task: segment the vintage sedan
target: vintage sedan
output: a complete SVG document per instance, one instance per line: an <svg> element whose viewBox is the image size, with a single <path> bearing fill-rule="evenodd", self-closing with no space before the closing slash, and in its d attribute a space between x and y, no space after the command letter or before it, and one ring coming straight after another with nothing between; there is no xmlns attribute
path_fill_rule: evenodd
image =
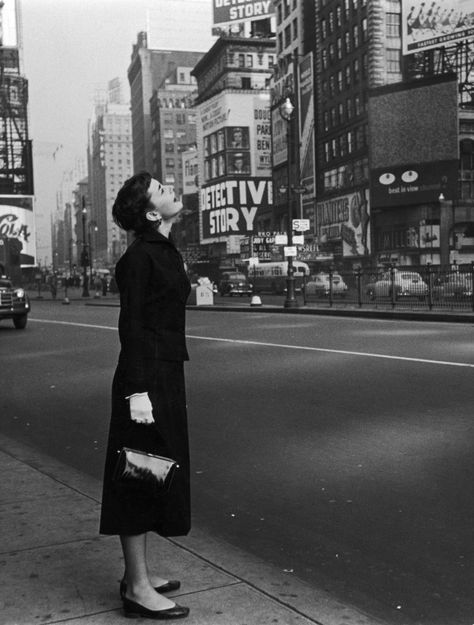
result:
<svg viewBox="0 0 474 625"><path fill-rule="evenodd" d="M30 302L26 291L22 288L14 286L11 280L5 277L0 277L0 319L11 319L16 329L24 329L27 324L27 317L30 310Z"/></svg>
<svg viewBox="0 0 474 625"><path fill-rule="evenodd" d="M432 292L434 300L451 299L464 299L472 297L472 278L470 274L467 274L455 272L447 275L435 278L433 282Z"/></svg>
<svg viewBox="0 0 474 625"><path fill-rule="evenodd" d="M304 286L305 296L316 296L323 297L328 296L332 293L333 296L338 296L343 297L347 295L348 287L339 273L334 273L332 274L321 272L311 276Z"/></svg>
<svg viewBox="0 0 474 625"><path fill-rule="evenodd" d="M399 270L393 270L393 274L390 270L382 273L380 277L366 286L366 293L372 299L387 297L394 297L395 299L404 298L415 297L419 299L424 299L428 294L428 286L419 273L411 271Z"/></svg>
<svg viewBox="0 0 474 625"><path fill-rule="evenodd" d="M250 296L252 293L252 286L245 274L238 272L224 272L221 277L218 284L218 292L223 296L227 295L232 296L236 295L243 296L243 295Z"/></svg>

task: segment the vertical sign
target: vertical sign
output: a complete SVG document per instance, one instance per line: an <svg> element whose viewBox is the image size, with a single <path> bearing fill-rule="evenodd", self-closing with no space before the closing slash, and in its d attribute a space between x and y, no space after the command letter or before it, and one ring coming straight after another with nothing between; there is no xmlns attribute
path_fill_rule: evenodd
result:
<svg viewBox="0 0 474 625"><path fill-rule="evenodd" d="M299 79L300 93L300 180L306 191L302 198L304 206L313 207L313 201L315 197L315 170L314 147L314 103L313 64L313 56L310 52L301 62L299 68L300 75Z"/></svg>

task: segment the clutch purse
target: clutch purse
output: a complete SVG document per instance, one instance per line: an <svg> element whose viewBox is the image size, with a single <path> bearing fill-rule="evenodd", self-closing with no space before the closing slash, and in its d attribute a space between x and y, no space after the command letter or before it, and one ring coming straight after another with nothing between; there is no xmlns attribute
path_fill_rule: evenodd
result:
<svg viewBox="0 0 474 625"><path fill-rule="evenodd" d="M169 489L175 471L179 465L172 459L125 447L120 451L114 475L114 481L120 486L130 488L133 490L145 491L151 494L157 494L165 492Z"/></svg>

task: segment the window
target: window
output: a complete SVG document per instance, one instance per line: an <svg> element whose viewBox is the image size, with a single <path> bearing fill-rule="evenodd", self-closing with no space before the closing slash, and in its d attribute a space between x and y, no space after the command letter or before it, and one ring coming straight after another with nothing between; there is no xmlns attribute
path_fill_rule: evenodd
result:
<svg viewBox="0 0 474 625"><path fill-rule="evenodd" d="M285 29L284 31L285 47L289 47L291 44L291 27L289 24Z"/></svg>
<svg viewBox="0 0 474 625"><path fill-rule="evenodd" d="M342 46L342 39L339 37L337 40L336 45L337 43L337 57L339 60L342 59L342 53L343 55Z"/></svg>
<svg viewBox="0 0 474 625"><path fill-rule="evenodd" d="M249 77L242 77L241 80L241 88L243 89L250 90L251 88L251 78Z"/></svg>
<svg viewBox="0 0 474 625"><path fill-rule="evenodd" d="M336 108L334 107L332 107L330 112L331 116L331 124L333 127L337 125Z"/></svg>
<svg viewBox="0 0 474 625"><path fill-rule="evenodd" d="M349 97L346 101L346 109L347 119L351 119L353 114L352 101Z"/></svg>
<svg viewBox="0 0 474 625"><path fill-rule="evenodd" d="M342 14L341 7L339 6L337 6L336 11L336 23L339 28L341 25L341 12Z"/></svg>
<svg viewBox="0 0 474 625"><path fill-rule="evenodd" d="M271 68L274 66L274 57L273 55L269 55L268 58L268 67Z"/></svg>
<svg viewBox="0 0 474 625"><path fill-rule="evenodd" d="M364 18L361 23L362 37L362 41L364 41L364 43L367 39L367 20L368 19Z"/></svg>
<svg viewBox="0 0 474 625"><path fill-rule="evenodd" d="M246 57L246 66L249 67L253 67L253 55L251 54L247 54Z"/></svg>
<svg viewBox="0 0 474 625"><path fill-rule="evenodd" d="M351 69L349 65L348 64L345 68L345 83L347 87L350 86L351 82Z"/></svg>
<svg viewBox="0 0 474 625"><path fill-rule="evenodd" d="M334 29L334 15L332 11L329 14L329 33L332 33Z"/></svg>
<svg viewBox="0 0 474 625"><path fill-rule="evenodd" d="M322 67L325 71L327 69L328 65L328 56L327 51L328 50L324 49L322 51L322 58L321 56L322 62Z"/></svg>
<svg viewBox="0 0 474 625"><path fill-rule="evenodd" d="M174 153L174 143L166 143L165 141L165 152L168 153Z"/></svg>
<svg viewBox="0 0 474 625"><path fill-rule="evenodd" d="M340 69L337 74L338 90L340 93L343 89L343 79L342 72Z"/></svg>
<svg viewBox="0 0 474 625"><path fill-rule="evenodd" d="M241 68L245 67L245 55L241 53L238 56L238 66Z"/></svg>
<svg viewBox="0 0 474 625"><path fill-rule="evenodd" d="M351 47L350 37L350 33L348 31L344 33L345 48L346 54L350 53Z"/></svg>
<svg viewBox="0 0 474 625"><path fill-rule="evenodd" d="M347 134L347 149L348 153L352 153L353 149L353 132L351 131L350 130Z"/></svg>
<svg viewBox="0 0 474 625"><path fill-rule="evenodd" d="M322 19L321 22L321 33L322 39L325 39L327 36L327 23L325 19Z"/></svg>
<svg viewBox="0 0 474 625"><path fill-rule="evenodd" d="M386 36L390 38L396 38L400 37L400 14L396 13L386 13Z"/></svg>
<svg viewBox="0 0 474 625"><path fill-rule="evenodd" d="M360 96L358 95L356 95L354 99L354 101L355 115L358 116L361 114L361 109Z"/></svg>
<svg viewBox="0 0 474 625"><path fill-rule="evenodd" d="M354 25L353 28L353 42L354 48L357 48L359 45L359 32L358 25Z"/></svg>
<svg viewBox="0 0 474 625"><path fill-rule="evenodd" d="M294 19L293 22L293 40L296 40L298 37L298 24L297 19Z"/></svg>
<svg viewBox="0 0 474 625"><path fill-rule="evenodd" d="M284 16L286 19L289 15L291 10L290 4L290 0L284 0Z"/></svg>
<svg viewBox="0 0 474 625"><path fill-rule="evenodd" d="M324 130L327 131L329 130L329 113L328 111L324 111L323 120L324 126Z"/></svg>
<svg viewBox="0 0 474 625"><path fill-rule="evenodd" d="M278 35L278 49L280 53L283 49L283 36L281 32Z"/></svg>
<svg viewBox="0 0 474 625"><path fill-rule="evenodd" d="M167 158L166 157L165 162L166 167L173 168L174 168L175 164L175 162L174 158Z"/></svg>
<svg viewBox="0 0 474 625"><path fill-rule="evenodd" d="M357 59L355 59L353 63L353 70L354 82L356 82L357 83L360 79L360 71L359 60Z"/></svg>
<svg viewBox="0 0 474 625"><path fill-rule="evenodd" d="M401 69L400 49L387 49L387 73L400 73Z"/></svg>

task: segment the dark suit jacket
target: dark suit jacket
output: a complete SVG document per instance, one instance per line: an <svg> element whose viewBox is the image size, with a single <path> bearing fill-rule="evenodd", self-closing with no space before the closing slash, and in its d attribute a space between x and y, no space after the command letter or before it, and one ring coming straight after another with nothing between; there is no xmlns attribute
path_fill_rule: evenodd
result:
<svg viewBox="0 0 474 625"><path fill-rule="evenodd" d="M188 355L185 338L185 304L190 291L190 284L186 274L182 258L172 241L155 231L149 231L138 236L117 263L115 275L120 295L119 335L121 344L121 350L117 372L126 394L148 391L154 374L154 363L161 360L174 361L188 360Z"/></svg>

